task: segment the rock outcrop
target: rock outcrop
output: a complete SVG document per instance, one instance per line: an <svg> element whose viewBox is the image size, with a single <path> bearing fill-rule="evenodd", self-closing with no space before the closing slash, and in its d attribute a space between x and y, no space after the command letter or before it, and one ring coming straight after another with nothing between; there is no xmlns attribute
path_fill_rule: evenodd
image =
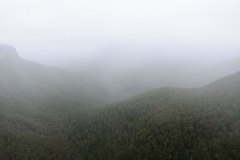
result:
<svg viewBox="0 0 240 160"><path fill-rule="evenodd" d="M4 45L0 44L0 58L11 57L18 57L18 56L17 52L15 48L9 45Z"/></svg>

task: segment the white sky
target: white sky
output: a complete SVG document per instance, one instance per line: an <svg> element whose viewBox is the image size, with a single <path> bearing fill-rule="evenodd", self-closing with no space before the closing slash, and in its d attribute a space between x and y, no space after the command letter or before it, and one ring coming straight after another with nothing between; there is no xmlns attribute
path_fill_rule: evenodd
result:
<svg viewBox="0 0 240 160"><path fill-rule="evenodd" d="M172 57L190 57L198 59L202 59L207 58L215 60L221 60L227 58L240 57L240 0L185 0L183 1L171 0L103 0L99 1L95 0L0 0L0 43L12 45L16 47L20 56L32 60L47 64L54 64L58 61L61 62L65 59L80 59L84 57L94 57L96 52L105 50L108 46L117 45L122 47L126 46L139 49L137 50L155 48L155 55L167 54ZM138 53L148 57L149 53Z"/></svg>

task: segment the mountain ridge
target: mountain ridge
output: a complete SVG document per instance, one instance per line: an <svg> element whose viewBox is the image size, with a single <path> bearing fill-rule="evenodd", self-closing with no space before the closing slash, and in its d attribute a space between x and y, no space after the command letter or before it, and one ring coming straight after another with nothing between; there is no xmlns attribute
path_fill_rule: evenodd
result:
<svg viewBox="0 0 240 160"><path fill-rule="evenodd" d="M84 119L76 115L71 124L77 124L70 134L73 139L74 144L79 147L79 152L83 151L83 159L88 159L90 154L94 157L109 159L198 159L219 159L220 156L223 159L236 159L240 158L240 154L232 150L239 150L240 130L240 72L225 77L203 87L197 88L187 88L165 87L156 89L143 93L113 104L110 104L98 110L88 118ZM87 135L91 135L88 140L84 141L84 139ZM76 139L82 139L81 143ZM83 132L83 134L77 134L75 133ZM227 136L231 133L231 137Z"/></svg>
<svg viewBox="0 0 240 160"><path fill-rule="evenodd" d="M41 64L23 59L17 56L8 56L0 59L0 92L12 97L21 98L28 101L51 107L54 109L58 109L63 108L67 109L66 106L76 108L80 106L86 107L87 106L94 106L102 104L107 100L107 96L102 93L100 93L99 89L93 87L88 84L87 81L83 81L81 76L69 71L55 67L41 65ZM57 106L53 100L58 100L59 104Z"/></svg>
<svg viewBox="0 0 240 160"><path fill-rule="evenodd" d="M116 102L110 103L111 101L103 88L91 85L79 75L59 68L46 66L17 57L5 57L0 59L0 160L11 159L104 159L163 159L170 160L187 159L206 160L229 159L240 159L239 149L240 138L240 72L226 76L202 87L196 88L164 87L153 89Z"/></svg>
<svg viewBox="0 0 240 160"><path fill-rule="evenodd" d="M0 44L0 58L11 57L18 57L18 55L16 49L17 48L12 47L14 46Z"/></svg>

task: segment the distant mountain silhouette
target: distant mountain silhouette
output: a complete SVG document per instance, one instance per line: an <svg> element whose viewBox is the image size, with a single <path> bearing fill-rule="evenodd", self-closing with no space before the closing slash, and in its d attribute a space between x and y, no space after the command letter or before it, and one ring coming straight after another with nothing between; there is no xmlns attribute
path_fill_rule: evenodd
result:
<svg viewBox="0 0 240 160"><path fill-rule="evenodd" d="M106 103L112 98L106 90L92 79L60 68L46 66L33 62L25 60L17 56L14 48L8 46L1 50L2 55L0 62L0 160L11 159L115 159L222 159L240 159L240 133L240 72L223 77L215 81L218 76L229 74L238 70L239 63L238 59L227 61L200 73L181 79L176 74L176 79L171 79L167 77L156 76L155 82L161 81L153 85L166 83L178 85L180 80L188 80L187 85L200 85L212 81L208 85L198 88L163 87L154 89L117 102ZM120 93L136 93L136 88L139 92L151 87L138 85L142 83L134 84L139 78L137 73L125 78L136 77L128 81L124 81L123 85L128 86ZM208 80L195 83L189 83L208 74ZM225 69L224 73L220 72Z"/></svg>
<svg viewBox="0 0 240 160"><path fill-rule="evenodd" d="M224 61L203 70L194 74L189 75L188 77L184 77L183 84L182 86L187 87L197 87L206 85L220 78L237 72L240 71L240 57L238 58L236 58Z"/></svg>
<svg viewBox="0 0 240 160"><path fill-rule="evenodd" d="M59 110L65 110L70 107L71 108L91 106L99 105L105 103L106 99L105 95L97 89L89 85L88 82L84 81L82 77L72 72L62 69L55 67L46 66L33 62L25 60L18 56L16 51L14 47L8 46L2 46L1 44L0 51L2 57L0 60L0 93L10 97L18 98Z"/></svg>
<svg viewBox="0 0 240 160"><path fill-rule="evenodd" d="M4 45L0 44L0 58L2 58L12 56L18 57L18 56L17 52L15 48L9 45Z"/></svg>

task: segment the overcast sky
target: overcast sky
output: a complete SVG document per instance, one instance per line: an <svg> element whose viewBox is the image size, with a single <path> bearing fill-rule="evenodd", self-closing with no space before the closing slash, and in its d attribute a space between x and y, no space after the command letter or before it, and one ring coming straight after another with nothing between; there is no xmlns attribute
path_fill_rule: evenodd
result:
<svg viewBox="0 0 240 160"><path fill-rule="evenodd" d="M240 57L240 0L185 0L181 1L173 0L103 0L99 1L95 0L0 0L0 43L9 44L15 46L20 56L24 58L40 62L40 63L57 65L55 63L71 60L80 61L87 57L93 57L97 54L103 54L110 47L110 52L116 46L116 50L120 48L125 48L118 54L130 54L135 47L135 53L145 57L152 53L156 56L161 56L166 55L172 57L180 57L196 59L203 59L208 58L217 61L227 58ZM147 52L138 52L143 50ZM131 51L127 52L128 48Z"/></svg>

